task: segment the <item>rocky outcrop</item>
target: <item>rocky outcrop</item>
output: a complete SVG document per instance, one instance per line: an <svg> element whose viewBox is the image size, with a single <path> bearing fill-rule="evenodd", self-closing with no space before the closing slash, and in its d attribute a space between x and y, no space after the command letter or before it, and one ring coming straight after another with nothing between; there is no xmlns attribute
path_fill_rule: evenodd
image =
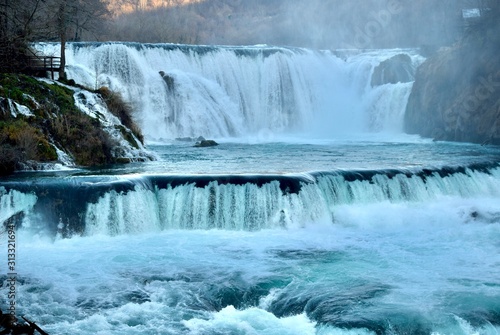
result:
<svg viewBox="0 0 500 335"><path fill-rule="evenodd" d="M470 33L459 43L452 47L443 49L428 59L418 68L415 81L407 106L405 117L405 131L411 133L439 140L500 144L500 59L497 53L500 42L500 24L494 23Z"/></svg>
<svg viewBox="0 0 500 335"><path fill-rule="evenodd" d="M413 81L414 79L415 69L412 60L410 56L406 54L399 54L381 62L374 70L371 81L371 85L372 87L390 83L393 84L400 82L404 83Z"/></svg>
<svg viewBox="0 0 500 335"><path fill-rule="evenodd" d="M219 144L213 140L202 140L198 142L193 146L196 147L211 147L216 146Z"/></svg>
<svg viewBox="0 0 500 335"><path fill-rule="evenodd" d="M16 170L35 170L52 169L58 165L73 166L93 166L135 161L153 160L155 156L144 148L142 136L131 120L125 105L109 92L92 92L81 87L69 86L49 81L38 80L25 75L5 74L0 79L0 175L9 174Z"/></svg>
<svg viewBox="0 0 500 335"><path fill-rule="evenodd" d="M166 83L167 85L167 87L170 92L174 90L175 84L174 77L168 74L167 74L163 71L159 71L160 76L161 76Z"/></svg>

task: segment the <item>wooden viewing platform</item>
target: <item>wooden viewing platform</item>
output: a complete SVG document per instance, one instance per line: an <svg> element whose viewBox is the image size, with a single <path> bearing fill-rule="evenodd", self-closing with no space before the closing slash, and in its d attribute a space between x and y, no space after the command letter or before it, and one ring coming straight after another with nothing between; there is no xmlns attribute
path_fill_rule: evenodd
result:
<svg viewBox="0 0 500 335"><path fill-rule="evenodd" d="M54 72L59 72L61 64L60 57L48 56L34 56L28 58L28 62L27 69L31 72L39 73L42 72L51 72L51 79L54 80Z"/></svg>

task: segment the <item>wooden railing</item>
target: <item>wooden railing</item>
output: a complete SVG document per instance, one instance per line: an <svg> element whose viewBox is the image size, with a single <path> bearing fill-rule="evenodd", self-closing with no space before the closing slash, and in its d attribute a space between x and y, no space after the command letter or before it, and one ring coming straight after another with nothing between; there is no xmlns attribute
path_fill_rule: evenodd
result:
<svg viewBox="0 0 500 335"><path fill-rule="evenodd" d="M28 64L27 66L28 70L35 72L51 72L51 78L54 79L54 72L58 72L60 68L61 64L60 57L48 56L33 56L28 58Z"/></svg>

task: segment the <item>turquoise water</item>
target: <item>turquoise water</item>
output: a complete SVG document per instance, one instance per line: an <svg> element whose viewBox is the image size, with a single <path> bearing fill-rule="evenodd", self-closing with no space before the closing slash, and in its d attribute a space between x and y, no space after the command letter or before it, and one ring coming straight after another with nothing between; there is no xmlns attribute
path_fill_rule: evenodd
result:
<svg viewBox="0 0 500 335"><path fill-rule="evenodd" d="M14 213L20 226L17 236L17 314L32 317L50 333L65 334L497 334L500 329L500 170L497 164L500 151L494 147L433 142L410 137L405 142L355 141L254 143L223 141L215 148L200 149L183 142L151 145L161 160L155 162L113 167L97 171L87 170L22 174L0 181L2 220ZM7 296L6 286L1 287L0 295ZM283 185L300 185L288 190Z"/></svg>
<svg viewBox="0 0 500 335"><path fill-rule="evenodd" d="M89 87L104 85L122 94L138 112L134 115L158 160L103 168L20 173L0 181L0 221L16 224L17 315L28 315L51 334L293 335L368 334L407 334L446 335L499 334L500 328L500 151L498 147L438 142L403 134L404 111L413 82L371 86L371 76L379 63L401 53L408 55L415 70L424 59L414 50L378 50L343 53L272 47L211 47L122 43L70 43L67 47L67 77ZM178 137L197 137L202 135L221 144L211 148L193 148L193 143L174 141ZM34 46L43 54L58 54L60 45L40 43ZM7 277L2 269L0 297L8 296ZM6 249L5 237L0 245Z"/></svg>
<svg viewBox="0 0 500 335"><path fill-rule="evenodd" d="M316 171L330 171L338 169L348 170L415 169L449 166L459 166L487 162L497 162L500 155L498 148L464 143L437 142L427 139L422 139L416 136L398 135L383 136L375 134L370 136L360 134L358 138L333 140L301 138L282 138L277 142L258 139L217 139L219 146L206 148L193 148L194 142L171 141L160 143L151 143L148 147L154 151L159 159L153 162L137 163L112 167L108 170L102 169L96 173L125 174L134 173L155 174L236 174L254 173L258 174L305 173ZM73 171L75 172L88 173L85 171Z"/></svg>

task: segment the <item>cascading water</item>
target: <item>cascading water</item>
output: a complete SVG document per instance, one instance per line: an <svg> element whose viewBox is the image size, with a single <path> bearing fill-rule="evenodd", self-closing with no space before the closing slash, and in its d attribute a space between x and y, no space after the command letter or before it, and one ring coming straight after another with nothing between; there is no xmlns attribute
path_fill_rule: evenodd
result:
<svg viewBox="0 0 500 335"><path fill-rule="evenodd" d="M403 170L359 171L339 171L297 175L233 175L178 176L148 175L137 177L117 176L112 178L72 177L70 184L66 181L47 181L27 186L21 183L3 183L11 192L4 191L1 198L3 212L8 214L3 220L20 212L31 213L24 218L28 223L42 217L46 228L54 234L65 234L66 238L78 233L86 236L101 235L117 235L179 229L214 229L254 231L263 229L286 228L299 228L319 221L335 223L336 208L347 205L372 204L382 202L396 203L419 202L448 196L470 198L477 196L500 197L500 172L497 166L473 166L469 168L445 168L412 172ZM77 206L56 206L68 195L80 202ZM9 209L8 203L26 204L18 209ZM43 231L43 227L33 226L36 232ZM48 199L41 200L35 205L43 195L48 195Z"/></svg>
<svg viewBox="0 0 500 335"><path fill-rule="evenodd" d="M294 335L368 334L488 335L500 333L500 150L496 147L437 142L401 134L401 123L412 82L390 83L380 64L396 55L411 55L411 68L423 61L409 50L384 50L365 52L322 52L292 48L153 45L114 43L75 43L68 45L68 77L88 87L108 86L118 91L135 106L141 126L159 160L92 170L78 169L56 172L24 173L0 180L0 223L16 227L17 314L29 316L51 334ZM218 138L219 147L195 148L190 140L174 138L202 136ZM10 290L6 272L0 272L0 297L8 297ZM35 48L46 54L57 53L58 44L37 44ZM82 99L92 106L93 99Z"/></svg>
<svg viewBox="0 0 500 335"><path fill-rule="evenodd" d="M215 138L304 133L314 137L330 138L347 133L369 131L384 131L401 132L404 111L411 88L411 83L401 83L380 85L372 88L370 84L372 71L380 62L402 53L412 55L414 68L423 60L412 51L394 50L374 52L341 58L331 52L323 52L300 49L269 47L213 47L162 45L145 45L125 43L105 43L89 44L71 43L67 49L68 77L89 87L107 86L122 93L138 109L137 116L145 134L152 140L202 136ZM39 44L35 47L44 54L58 54L58 44Z"/></svg>

